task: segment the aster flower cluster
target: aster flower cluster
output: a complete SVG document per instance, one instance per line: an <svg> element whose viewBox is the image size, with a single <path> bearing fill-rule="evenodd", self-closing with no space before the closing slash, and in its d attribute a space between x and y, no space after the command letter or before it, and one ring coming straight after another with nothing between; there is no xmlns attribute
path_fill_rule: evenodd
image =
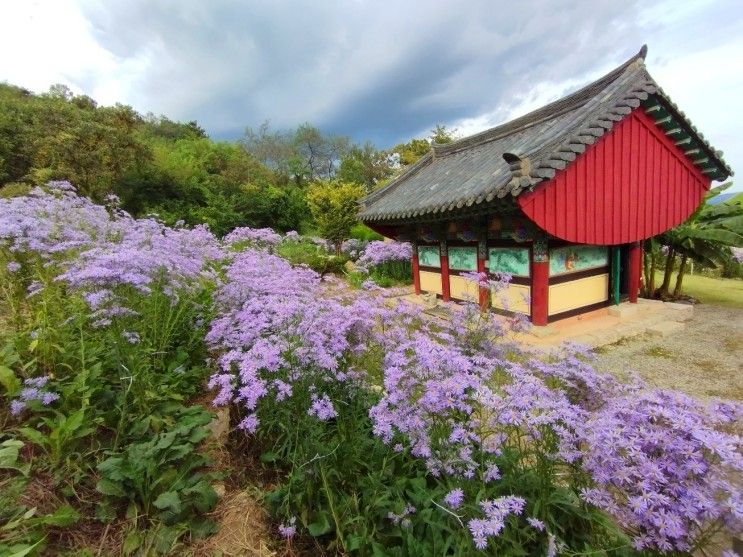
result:
<svg viewBox="0 0 743 557"><path fill-rule="evenodd" d="M59 394L49 389L47 384L50 378L49 376L40 376L24 380L24 385L17 398L10 402L10 411L12 415L16 416L22 413L28 406L29 402L37 401L46 407L59 399Z"/></svg>
<svg viewBox="0 0 743 557"><path fill-rule="evenodd" d="M176 304L180 293L200 288L202 281L215 278L210 267L225 257L221 244L205 226L176 229L168 227L153 219L135 219L114 206L103 207L77 195L68 182L52 182L45 188L36 188L27 196L0 200L0 249L13 256L40 263L36 267L37 280L28 284L28 296L37 295L50 284L43 281L49 279L81 294L89 305L94 322L99 326L107 326L116 318L136 315L136 308L126 306L132 294L149 295L156 288L166 294ZM10 271L19 269L18 263L12 260L6 268Z"/></svg>
<svg viewBox="0 0 743 557"><path fill-rule="evenodd" d="M153 219L135 219L120 210L115 199L105 208L78 196L67 182L58 182L23 197L0 201L0 252L3 277L20 284L31 302L53 286L81 295L95 324L104 326L137 314L138 301L160 293L170 305L207 283L216 285L213 302L218 312L205 339L215 354L217 368L208 385L216 391L215 405L237 404L243 415L239 427L253 434L280 404L291 409L294 418L329 428L342 421L351 400L362 400L363 420L370 419L378 444L387 444L394 458L412 458L440 488L434 503L469 533L475 548L494 546L512 529L528 529L553 556L561 546L560 531L520 487L519 473L570 490L586 504L613 517L640 551L689 551L715 527L738 531L743 527L743 499L739 479L743 471L742 440L734 431L743 417L741 404L715 402L704 404L679 393L651 388L638 379L626 384L593 370L588 351L570 345L551 355L532 354L505 341L513 328L522 325L482 314L474 303L452 309L450 321L434 320L410 305L389 303L377 287L359 291L327 287L318 274L304 266L295 267L269 251L281 241L297 241L294 235L282 237L270 229L238 229L220 242L204 227L170 228ZM28 378L10 410L18 415L31 404L51 405L59 396L48 387L48 377ZM412 249L406 243L370 242L359 259L369 267L410 259ZM128 322L115 332L127 347L144 343L146 330ZM407 528L418 516L410 504L400 513L389 512L390 521ZM508 282L475 275L470 279L497 291ZM296 519L290 519L279 530L288 539L296 533ZM381 387L371 383L369 360L379 368Z"/></svg>
<svg viewBox="0 0 743 557"><path fill-rule="evenodd" d="M540 467L581 470L583 484L575 484L584 502L613 515L639 548L664 551L689 549L713 525L739 528L741 492L732 479L741 472L741 439L726 430L741 417L741 405L719 404L709 407L678 394L655 390L637 380L625 385L592 369L589 352L571 345L548 357L531 354L504 341L514 323L485 317L473 303L452 312L451 322L430 322L417 310L402 304L389 308L374 290L344 299L324 290L317 274L272 255L250 249L236 255L216 296L222 314L213 323L207 339L219 355L220 371L211 378L210 387L217 389L216 404L238 403L247 414L240 426L251 433L259 429L261 412L299 397L303 402L298 411L322 422L333 422L347 392L368 388L368 378L354 367L354 357L375 346L383 350L383 386L369 412L375 434L396 453L403 452L423 461L432 477L461 484L444 497L444 505L468 516L467 524L476 547L483 548L514 524L542 535L548 552L554 555L561 542L540 517L526 516L533 511L528 500L517 492L487 500L473 494L501 485L504 454L517 455L508 472L536 470ZM412 516L389 514L398 525ZM554 482L567 482L564 472L555 473ZM487 287L500 288L507 278Z"/></svg>
<svg viewBox="0 0 743 557"><path fill-rule="evenodd" d="M358 259L357 264L363 268L367 268L380 265L389 262L401 261L406 262L410 261L412 257L412 245L406 242L386 241L371 241L365 248Z"/></svg>
<svg viewBox="0 0 743 557"><path fill-rule="evenodd" d="M740 405L724 404L704 405L688 396L675 391L632 388L612 398L596 412L589 416L583 435L586 448L583 455L583 468L591 473L597 486L583 492L584 499L613 515L625 529L635 533L634 544L637 549L659 549L665 551L691 551L694 540L706 523L722 524L731 531L743 530L743 495L735 479L743 476L742 440L739 436L725 432L743 420L743 410Z"/></svg>
<svg viewBox="0 0 743 557"><path fill-rule="evenodd" d="M223 240L226 245L243 247L248 246L255 248L270 248L281 243L284 239L281 235L270 228L261 228L237 227L225 236ZM298 235L295 231L291 236L288 233L286 237L294 241Z"/></svg>
<svg viewBox="0 0 743 557"><path fill-rule="evenodd" d="M355 260L362 254L366 245L364 241L356 239L349 239L342 242L341 247L341 252L349 257L350 259Z"/></svg>
<svg viewBox="0 0 743 557"><path fill-rule="evenodd" d="M259 416L255 413L261 400L266 398L281 402L296 396L312 395L304 411L320 420L329 420L335 416L334 402L325 390L330 385L342 384L355 389L362 383L363 375L349 366L348 355L363 350L369 337L378 334L374 331L381 308L372 307L364 298L348 300L324 296L321 290L320 275L305 267L293 267L284 259L265 252L248 249L236 255L226 271L226 281L215 297L221 314L212 323L206 341L221 354L217 360L221 371L213 375L209 384L210 388L218 388L215 405L237 402L249 413L240 426L253 432L259 423Z"/></svg>

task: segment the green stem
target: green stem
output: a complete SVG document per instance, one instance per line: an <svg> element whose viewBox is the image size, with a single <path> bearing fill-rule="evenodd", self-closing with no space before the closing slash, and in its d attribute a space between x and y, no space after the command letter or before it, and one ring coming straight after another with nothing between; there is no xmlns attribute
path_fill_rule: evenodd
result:
<svg viewBox="0 0 743 557"><path fill-rule="evenodd" d="M336 537L340 543L343 553L346 553L345 543L342 532L341 524L336 512L333 499L332 493L328 485L323 465L320 462L319 466L321 477L331 511L336 527Z"/></svg>

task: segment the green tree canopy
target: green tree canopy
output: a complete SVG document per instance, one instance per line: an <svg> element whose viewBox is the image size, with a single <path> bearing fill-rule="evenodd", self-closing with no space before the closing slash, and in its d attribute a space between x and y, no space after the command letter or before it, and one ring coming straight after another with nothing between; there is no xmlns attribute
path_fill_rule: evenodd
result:
<svg viewBox="0 0 743 557"><path fill-rule="evenodd" d="M318 229L321 235L335 244L338 249L341 243L350 236L351 228L357 223L358 203L365 193L362 185L331 180L314 183L307 192L307 202Z"/></svg>

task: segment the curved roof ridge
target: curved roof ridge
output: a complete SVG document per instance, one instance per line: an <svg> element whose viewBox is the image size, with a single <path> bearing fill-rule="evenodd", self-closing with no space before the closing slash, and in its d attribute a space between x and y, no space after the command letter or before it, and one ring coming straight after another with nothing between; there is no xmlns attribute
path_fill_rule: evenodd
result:
<svg viewBox="0 0 743 557"><path fill-rule="evenodd" d="M598 91L602 90L619 78L631 65L644 62L647 52L647 45L643 45L639 52L618 67L612 70L603 76L570 94L521 116L475 134L447 144L432 144L436 156L444 156L458 150L495 140L515 132L554 118L584 105L592 99ZM593 95L585 95L592 91Z"/></svg>
<svg viewBox="0 0 743 557"><path fill-rule="evenodd" d="M721 180L732 174L732 170L699 131L656 83L643 64L648 49L644 46L639 53L609 73L569 95L518 118L485 131L446 145L433 145L431 150L384 187L361 200L361 219L368 222L398 220L448 213L482 204L490 204L509 195L514 197L554 177L557 172L565 168L636 109L646 110L661 131L673 139L687 158L709 178Z"/></svg>

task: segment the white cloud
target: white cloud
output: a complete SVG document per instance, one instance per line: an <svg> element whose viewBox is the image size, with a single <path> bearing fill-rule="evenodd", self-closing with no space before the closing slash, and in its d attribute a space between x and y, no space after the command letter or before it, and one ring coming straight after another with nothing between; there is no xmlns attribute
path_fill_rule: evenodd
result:
<svg viewBox="0 0 743 557"><path fill-rule="evenodd" d="M146 0L0 0L0 79L41 92L58 81L105 104L120 102L182 120L196 119L216 137L235 137L243 127L271 119L275 126L294 126L306 120L361 140L370 137L383 147L426 132L439 122L452 124L465 134L474 133L537 108L590 81L633 54L643 42L649 43L648 69L734 167L743 170L740 112L736 108L741 90L743 50L739 29L743 21L743 7L738 0L651 1L535 0L520 3L473 0L465 7L447 0L402 3L295 0L258 3Z"/></svg>

